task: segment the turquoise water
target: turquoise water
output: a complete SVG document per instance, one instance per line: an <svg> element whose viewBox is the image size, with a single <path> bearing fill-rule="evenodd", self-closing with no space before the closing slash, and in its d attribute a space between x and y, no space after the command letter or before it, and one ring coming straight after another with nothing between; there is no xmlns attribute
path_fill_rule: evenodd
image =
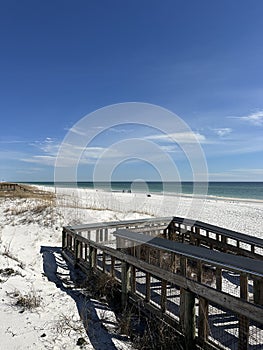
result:
<svg viewBox="0 0 263 350"><path fill-rule="evenodd" d="M78 182L78 188L87 188L110 191L114 191L154 193L167 193L171 195L180 194L184 194L189 195L193 194L200 195L205 195L219 197L235 198L257 200L263 200L263 182L210 182L208 185L208 190L206 193L207 186L203 183L183 182L170 182L166 183L158 182L134 182L136 183L128 182L114 182L110 183L100 182L92 183L94 182ZM34 184L53 186L54 182L35 182ZM67 182L69 183L60 183L60 187L74 187L73 183Z"/></svg>

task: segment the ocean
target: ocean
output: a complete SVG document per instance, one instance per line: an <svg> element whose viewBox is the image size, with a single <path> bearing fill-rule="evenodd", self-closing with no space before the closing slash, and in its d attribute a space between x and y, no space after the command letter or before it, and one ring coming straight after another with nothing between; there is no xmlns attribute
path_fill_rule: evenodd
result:
<svg viewBox="0 0 263 350"><path fill-rule="evenodd" d="M117 181L112 183L100 182L78 182L78 187L108 191L127 192L141 192L149 194L153 194L164 193L170 195L195 195L225 198L245 199L254 200L263 200L263 182L209 182L207 187L207 184L201 182L197 183L189 182L146 182L148 183L141 182ZM31 182L31 184L50 186L54 186L54 182ZM61 182L58 187L75 187L74 183L68 182ZM57 188L58 184L56 184Z"/></svg>

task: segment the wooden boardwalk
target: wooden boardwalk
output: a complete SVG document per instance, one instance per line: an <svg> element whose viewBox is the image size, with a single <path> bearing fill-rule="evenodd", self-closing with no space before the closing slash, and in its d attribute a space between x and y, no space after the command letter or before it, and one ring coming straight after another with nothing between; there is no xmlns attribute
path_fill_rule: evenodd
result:
<svg viewBox="0 0 263 350"><path fill-rule="evenodd" d="M124 307L128 301L140 306L146 312L150 312L176 329L177 333L183 335L186 349L192 350L195 346L206 349L223 349L254 350L263 349L263 240L218 227L177 217L78 225L63 227L62 242L63 254L70 261L85 271L91 270L109 274L118 281L122 294L122 303Z"/></svg>

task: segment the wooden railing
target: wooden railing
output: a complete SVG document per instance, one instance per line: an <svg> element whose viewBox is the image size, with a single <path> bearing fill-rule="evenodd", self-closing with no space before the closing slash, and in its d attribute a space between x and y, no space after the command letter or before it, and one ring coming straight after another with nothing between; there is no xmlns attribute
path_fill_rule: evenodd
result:
<svg viewBox="0 0 263 350"><path fill-rule="evenodd" d="M178 217L174 217L167 229L165 237L171 240L175 240L183 242L187 242L199 246L204 246L221 251L263 260L263 240L259 238L251 236L202 222L190 220Z"/></svg>
<svg viewBox="0 0 263 350"><path fill-rule="evenodd" d="M263 349L263 273L262 260L258 260L258 249L262 249L262 241L251 237L229 231L198 222L196 227L191 221L185 221L180 218L160 218L162 219L119 222L63 227L62 244L64 256L85 271L91 269L98 272L107 273L116 279L121 286L123 307L129 301L138 304L172 326L184 337L186 349L192 349L196 346L209 349ZM236 255L238 251L222 247L222 239L239 241L239 247L243 256ZM178 241L168 240L160 237L167 237ZM241 243L247 244L246 248L240 247Z"/></svg>

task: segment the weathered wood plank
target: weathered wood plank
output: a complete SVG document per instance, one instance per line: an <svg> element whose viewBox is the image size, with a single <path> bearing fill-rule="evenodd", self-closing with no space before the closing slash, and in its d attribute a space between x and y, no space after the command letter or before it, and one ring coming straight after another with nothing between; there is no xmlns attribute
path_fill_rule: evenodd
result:
<svg viewBox="0 0 263 350"><path fill-rule="evenodd" d="M229 254L216 251L211 251L205 248L201 247L192 246L185 244L173 241L169 241L162 238L156 237L153 238L149 241L147 236L142 234L126 230L117 230L114 236L131 241L138 242L138 244L145 244L160 250L164 250L167 252L173 252L195 260L201 260L207 263L213 264L215 266L220 266L226 268L228 268L233 271L250 273L256 275L263 277L263 265L261 261L256 260L241 256L237 256Z"/></svg>

